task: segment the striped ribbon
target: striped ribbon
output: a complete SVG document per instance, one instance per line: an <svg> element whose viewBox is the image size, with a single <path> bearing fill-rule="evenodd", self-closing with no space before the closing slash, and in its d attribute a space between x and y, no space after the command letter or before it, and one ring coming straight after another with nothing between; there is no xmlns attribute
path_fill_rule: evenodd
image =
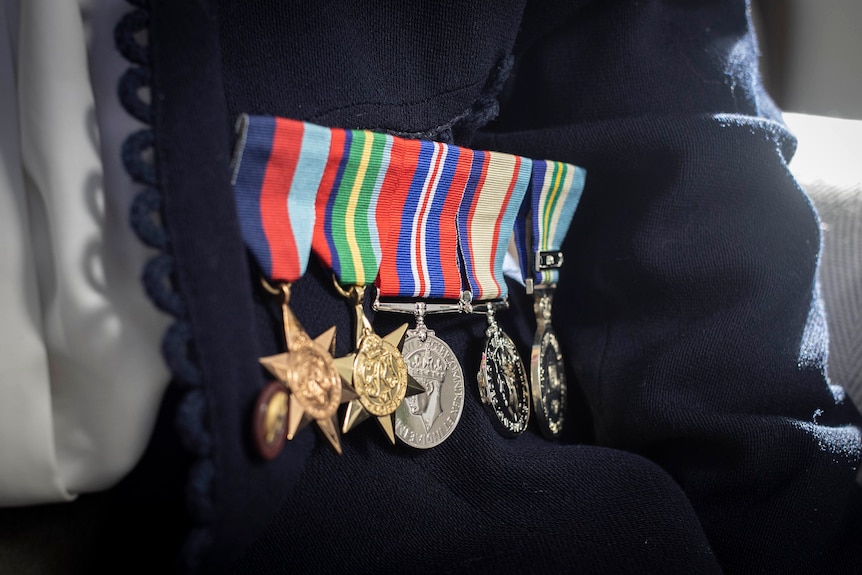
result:
<svg viewBox="0 0 862 575"><path fill-rule="evenodd" d="M542 160L533 160L533 170L530 183L530 193L529 204L525 203L524 208L529 207L528 213L522 213L516 222L514 232L523 278L534 278L534 285L549 285L558 282L559 269L537 269L534 264L537 253L558 251L561 247L580 199L584 186L586 173L584 169L567 163ZM529 240L526 226L531 225ZM527 222L528 215L531 222Z"/></svg>
<svg viewBox="0 0 862 575"><path fill-rule="evenodd" d="M530 159L497 152L474 151L469 181L458 211L458 231L459 245L465 266L465 273L474 301L498 299L507 295L507 288L503 275L503 262L513 230L513 226L529 182L532 164Z"/></svg>
<svg viewBox="0 0 862 575"><path fill-rule="evenodd" d="M402 164L399 185L385 186L385 200L378 204L378 221L388 232L383 241L383 258L377 283L381 296L459 299L462 287L460 268L457 250L458 242L456 223L459 205L470 176L473 156L473 150L435 142L396 139L396 147L401 152Z"/></svg>
<svg viewBox="0 0 862 575"><path fill-rule="evenodd" d="M261 268L264 275L272 280L293 282L303 275L307 266L315 223L315 195L328 155L330 132L327 128L281 118L243 115L240 119L239 141L234 160L233 186L238 217L244 242Z"/></svg>
<svg viewBox="0 0 862 575"><path fill-rule="evenodd" d="M333 272L343 285L369 285L376 279L381 261L381 247L376 212L384 181L389 180L387 185L391 187L396 174L390 171L399 162L391 163L395 137L386 134L356 130L329 129L332 135L329 157L318 191L316 203L318 212L321 216L315 227L312 243L312 250Z"/></svg>
<svg viewBox="0 0 862 575"><path fill-rule="evenodd" d="M532 171L533 213L548 213L541 222L534 220L534 238L540 238L536 249L550 249L562 242L583 184L583 171L563 163L537 161L498 152L478 151L440 143L405 139L371 131L335 129L283 118L243 115L240 120L239 143L235 156L233 181L238 214L244 240L268 279L294 281L304 274L312 250L335 274L342 285L367 285L376 281L383 296L457 299L465 286L472 291L474 300L493 300L508 294L501 266Z"/></svg>

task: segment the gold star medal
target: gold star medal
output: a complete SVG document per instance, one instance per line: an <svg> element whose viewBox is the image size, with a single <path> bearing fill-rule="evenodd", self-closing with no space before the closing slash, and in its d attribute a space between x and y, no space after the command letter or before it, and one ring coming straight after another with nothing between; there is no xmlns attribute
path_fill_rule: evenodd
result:
<svg viewBox="0 0 862 575"><path fill-rule="evenodd" d="M400 180L401 158L405 141L387 134L358 130L331 129L330 160L316 199L318 217L312 244L313 251L333 273L337 290L349 300L355 312L355 346L351 353L334 361L344 381L357 397L348 403L342 429L345 433L373 415L394 445L394 413L411 388L422 389L409 377L401 349L407 328L407 323L384 337L377 335L363 310L365 288L374 282L380 268L381 254L381 238L389 234L388 217L378 215L378 205L387 205L393 195L404 191L396 184Z"/></svg>
<svg viewBox="0 0 862 575"><path fill-rule="evenodd" d="M267 289L280 294L285 338L287 352L261 358L260 362L289 392L288 397L282 398L266 387L262 394L256 413L270 413L272 403L287 402L286 417L269 416L270 422L261 429L263 437L273 437L273 430L283 426L285 439L292 440L299 430L313 420L338 454L342 453L337 426L337 410L342 398L342 384L340 376L334 365L330 350L334 348L335 327L331 328L313 340L306 333L288 305L290 296L290 284L281 283L277 292L267 284ZM259 405L267 405L265 409Z"/></svg>
<svg viewBox="0 0 862 575"><path fill-rule="evenodd" d="M286 352L258 359L262 366L277 379L263 388L258 397L253 416L253 436L261 457L270 459L278 455L285 439L291 440L303 426L313 421L339 455L341 448L337 423L337 410L342 398L341 378L333 363L335 327L313 339L309 337L289 307L291 283L302 277L307 267L317 215L315 199L328 161L330 129L289 119L245 114L239 118L237 144L233 160L233 183L238 219L245 245L254 258L262 274L264 288L280 298Z"/></svg>
<svg viewBox="0 0 862 575"><path fill-rule="evenodd" d="M355 314L355 350L349 354L334 360L335 367L357 397L349 402L345 413L342 430L345 434L370 416L375 417L391 443L395 444L394 418L397 409L406 396L420 393L425 390L408 374L402 351L408 324L404 324L384 337L377 335L363 310L365 286L352 286L346 290L335 281L338 290L353 303Z"/></svg>

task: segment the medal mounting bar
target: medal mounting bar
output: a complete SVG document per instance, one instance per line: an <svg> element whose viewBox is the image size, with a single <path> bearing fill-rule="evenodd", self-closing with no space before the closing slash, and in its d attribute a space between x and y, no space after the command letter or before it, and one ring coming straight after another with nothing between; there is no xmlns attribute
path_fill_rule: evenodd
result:
<svg viewBox="0 0 862 575"><path fill-rule="evenodd" d="M534 270L538 272L551 269L558 269L562 266L564 258L562 252L558 250L553 250L551 251L536 251L534 257Z"/></svg>

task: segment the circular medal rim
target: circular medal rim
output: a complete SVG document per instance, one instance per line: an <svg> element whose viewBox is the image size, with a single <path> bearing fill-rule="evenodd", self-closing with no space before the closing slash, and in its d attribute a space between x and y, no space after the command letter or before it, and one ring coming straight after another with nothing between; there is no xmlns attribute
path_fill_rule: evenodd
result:
<svg viewBox="0 0 862 575"><path fill-rule="evenodd" d="M498 403L495 399L497 394L488 394L489 384L487 371L488 357L488 351L493 337L487 337L484 346L478 376L483 407L491 415L490 419L496 430L503 436L513 438L522 435L529 426L530 414L532 410L531 405L531 395L530 384L527 373L520 355L511 337L502 330L498 328L495 335L507 343L503 346L508 349L517 361L515 363L516 371L520 374L522 395L526 408L520 407L518 410L519 414L523 414L523 423L518 430L514 431L507 427L499 415Z"/></svg>
<svg viewBox="0 0 862 575"><path fill-rule="evenodd" d="M270 381L262 388L257 397L254 406L254 413L252 419L252 428L254 441L257 452L261 457L267 460L272 460L280 453L283 448L286 438L289 414L289 390L282 382ZM276 435L277 439L271 443L265 441L265 427L267 409L260 409L265 406L269 406L274 396L282 392L285 396L285 402L288 412L279 431Z"/></svg>
<svg viewBox="0 0 862 575"><path fill-rule="evenodd" d="M432 339L440 343L452 359L461 378L462 390L458 404L457 414L451 427L436 443L419 445L409 442L403 438L396 432L396 437L404 444L417 449L429 449L438 446L451 436L460 421L462 415L465 402L464 378L463 369L458 361L457 357L451 348L445 341L437 337L432 330L426 331L426 341ZM407 337L402 348L402 357L405 356L404 349L408 347L408 343L414 339L421 341L420 336L408 333ZM396 426L400 417L399 413L404 404L404 400L402 400L395 412L396 416ZM412 414L403 417L413 418ZM459 394L454 394L457 400Z"/></svg>
<svg viewBox="0 0 862 575"><path fill-rule="evenodd" d="M560 371L562 379L561 384L563 391L564 403L561 407L561 416L557 425L558 429L556 433L551 426L549 412L542 391L546 383L542 368L545 348L543 344L546 337L553 339L554 349L558 354L562 355L559 341L552 326L548 325L537 330L533 342L531 358L538 358L531 362L531 393L534 411L540 432L545 438L554 439L560 436L565 420L565 411L566 407L565 400L567 384L564 365L561 359L557 362L564 368Z"/></svg>

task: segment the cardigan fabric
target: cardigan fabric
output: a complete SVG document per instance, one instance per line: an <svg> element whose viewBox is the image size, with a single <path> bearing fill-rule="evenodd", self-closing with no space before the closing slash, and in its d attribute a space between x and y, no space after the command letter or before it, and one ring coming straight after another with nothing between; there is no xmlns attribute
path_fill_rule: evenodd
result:
<svg viewBox="0 0 862 575"><path fill-rule="evenodd" d="M146 279L156 302L176 318L165 338L164 354L173 375L148 452L116 492L116 517L130 527L106 537L105 563L131 554L151 568L204 573L353 572L855 573L862 564L860 489L854 479L860 456L860 413L824 372L829 337L816 280L820 243L817 213L786 167L796 143L759 81L756 44L746 2L593 1L404 3L153 0L141 9L148 20L152 90L151 136L129 143L127 166L157 191L163 232L161 266L148 267ZM468 389L461 422L446 443L426 453L391 444L368 423L345 435L340 458L308 427L268 463L255 456L249 434L250 407L266 379L256 359L280 351L278 310L257 283L236 222L229 173L235 119L241 113L278 115L336 127L369 129L573 163L587 169L586 187L566 241L554 313L571 387L568 432L553 443L532 430L513 440L498 436L483 413L475 385L484 327L482 317L428 320L461 361ZM292 291L291 307L312 336L337 326L337 356L351 351L351 311L319 263L314 262ZM511 283L512 308L499 317L525 356L535 327L530 300ZM145 170L133 158L152 144L156 173ZM387 333L400 319L372 313L377 333ZM141 550L141 534L150 519L159 522Z"/></svg>

